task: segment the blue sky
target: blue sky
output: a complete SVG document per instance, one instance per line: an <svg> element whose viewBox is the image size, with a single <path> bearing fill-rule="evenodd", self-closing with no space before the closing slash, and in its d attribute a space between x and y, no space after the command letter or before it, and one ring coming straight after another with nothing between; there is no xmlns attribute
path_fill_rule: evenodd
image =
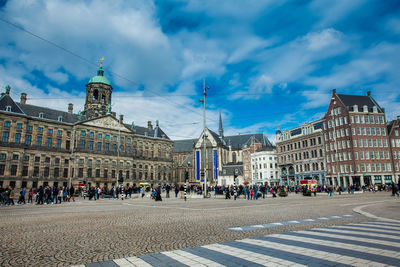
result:
<svg viewBox="0 0 400 267"><path fill-rule="evenodd" d="M221 111L226 135L264 132L273 142L277 124L285 130L322 117L326 110L333 87L341 94L365 94L369 90L380 105L386 108L388 120L400 114L400 5L398 1L362 1L358 0L314 1L210 0L198 1L155 1L145 0L123 1L0 0L1 17L69 50L95 64L104 56L105 74L113 84L113 110L125 116L125 121L145 126L148 120L158 121L172 139L197 138L202 130L202 107L198 100L202 97L202 78L210 88L207 99L207 125L214 130L218 130L218 112ZM0 87L11 84L13 97L18 100L21 92L28 93L28 103L66 110L69 102L73 102L75 111L83 109L86 82L96 74L97 67L1 21L0 23Z"/></svg>

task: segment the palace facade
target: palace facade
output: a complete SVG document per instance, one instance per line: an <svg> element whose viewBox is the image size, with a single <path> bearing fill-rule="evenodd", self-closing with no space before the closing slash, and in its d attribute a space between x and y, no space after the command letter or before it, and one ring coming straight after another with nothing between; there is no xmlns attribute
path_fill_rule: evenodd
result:
<svg viewBox="0 0 400 267"><path fill-rule="evenodd" d="M58 186L85 185L111 186L121 184L137 184L141 182L156 183L170 183L174 182L172 174L172 159L173 143L160 127L157 120L155 127L149 120L147 127L134 126L134 122L127 124L123 121L123 114L116 118L116 114L111 111L112 86L104 75L104 71L101 66L96 74L86 85L86 99L83 113L73 113L73 105L69 103L67 112L33 105L27 103L27 94L22 92L20 102L15 102L10 95L11 88L7 87L0 99L0 186L6 186L36 188L42 185Z"/></svg>

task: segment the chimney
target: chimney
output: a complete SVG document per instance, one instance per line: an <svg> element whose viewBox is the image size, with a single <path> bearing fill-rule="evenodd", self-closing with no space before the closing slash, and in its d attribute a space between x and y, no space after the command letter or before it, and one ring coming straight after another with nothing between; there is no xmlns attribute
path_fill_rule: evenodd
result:
<svg viewBox="0 0 400 267"><path fill-rule="evenodd" d="M111 112L111 114L115 119L116 117L116 112Z"/></svg>
<svg viewBox="0 0 400 267"><path fill-rule="evenodd" d="M385 108L381 108L382 112L385 113Z"/></svg>
<svg viewBox="0 0 400 267"><path fill-rule="evenodd" d="M367 96L371 96L371 91L367 91Z"/></svg>
<svg viewBox="0 0 400 267"><path fill-rule="evenodd" d="M120 123L124 123L123 122L124 115L120 114Z"/></svg>
<svg viewBox="0 0 400 267"><path fill-rule="evenodd" d="M21 93L20 104L26 104L27 96L27 94L25 93Z"/></svg>
<svg viewBox="0 0 400 267"><path fill-rule="evenodd" d="M153 129L152 122L150 121L148 121L148 129L151 130Z"/></svg>
<svg viewBox="0 0 400 267"><path fill-rule="evenodd" d="M336 93L336 89L332 89L332 94L335 95Z"/></svg>
<svg viewBox="0 0 400 267"><path fill-rule="evenodd" d="M71 113L72 115L73 111L73 105L74 104L70 103L68 105L68 113Z"/></svg>

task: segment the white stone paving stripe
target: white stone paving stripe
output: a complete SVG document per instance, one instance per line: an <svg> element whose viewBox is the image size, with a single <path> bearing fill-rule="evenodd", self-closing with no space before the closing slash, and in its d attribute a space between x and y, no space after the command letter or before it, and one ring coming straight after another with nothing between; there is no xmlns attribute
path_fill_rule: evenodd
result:
<svg viewBox="0 0 400 267"><path fill-rule="evenodd" d="M328 220L344 218L353 217L357 215L352 215L348 214L346 215L334 216L317 218L313 219L307 219L292 221L276 222L268 223L260 225L251 225L247 226L237 227L227 228L234 231L238 231L255 230L254 228L258 229L261 228L267 228L280 226L285 225L295 224L313 222L321 220Z"/></svg>
<svg viewBox="0 0 400 267"><path fill-rule="evenodd" d="M387 225L396 227L400 227L400 224L396 224L391 222L381 221L372 221L370 222L365 222L362 224L369 225Z"/></svg>
<svg viewBox="0 0 400 267"><path fill-rule="evenodd" d="M116 259L112 261L118 265L118 266L123 267L135 267L136 265L124 258L120 259Z"/></svg>
<svg viewBox="0 0 400 267"><path fill-rule="evenodd" d="M378 232L384 234L399 234L398 230L392 230L392 231L384 229L374 229L362 227L363 226L358 227L348 226L344 225L342 226L337 226L340 227L342 229L346 229L350 230L352 229L363 230L367 232L369 231L373 231Z"/></svg>
<svg viewBox="0 0 400 267"><path fill-rule="evenodd" d="M218 263L203 257L198 256L194 254L181 250L175 250L174 253L185 258L185 259L190 260L194 262L193 264L188 264L185 262L181 262L190 266L191 266L199 264L205 264L215 266L223 266Z"/></svg>
<svg viewBox="0 0 400 267"><path fill-rule="evenodd" d="M371 224L367 225L358 223L356 224L350 224L353 225L363 227L367 226L378 227L381 229L386 230L384 229L398 231L400 230L400 227L384 225L373 225ZM373 229L373 228L365 227L368 229L374 230Z"/></svg>
<svg viewBox="0 0 400 267"><path fill-rule="evenodd" d="M342 229L324 228L315 228L315 230L321 231L325 231L341 233L348 234L357 234L371 236L371 238L376 237L395 238L397 238L392 236L394 235L383 233L380 234L367 232L355 232L350 230L352 229L345 230L347 229ZM379 242L376 240L375 238L376 242Z"/></svg>
<svg viewBox="0 0 400 267"><path fill-rule="evenodd" d="M365 252L367 250L364 248L368 248L368 253L372 253L374 254L381 255L381 253L385 251L384 250L376 248L372 248L368 246L357 245L349 244L342 242L326 240L320 240L311 238L301 237L293 235L280 235L279 238L286 239L286 240L299 241L300 238L302 242L310 243L311 244L324 245L332 247L347 249L361 252ZM392 255L392 253L389 254Z"/></svg>
<svg viewBox="0 0 400 267"><path fill-rule="evenodd" d="M125 259L134 265L134 266L153 267L152 265L141 259L137 257L130 257Z"/></svg>
<svg viewBox="0 0 400 267"><path fill-rule="evenodd" d="M332 259L336 262L344 264L348 264L350 262L362 262L362 259L346 256L340 254L336 254L312 249L294 246L272 242L262 240L248 239L244 239L237 242L241 242L250 244L282 251L285 252L295 253L323 260L328 259ZM270 236L279 238L281 235L272 235Z"/></svg>
<svg viewBox="0 0 400 267"><path fill-rule="evenodd" d="M296 233L300 233L305 234L312 236L329 237L337 238L347 240L361 241L365 242L374 243L378 243L379 241L379 244L391 246L398 247L400 243L400 240L398 243L387 241L379 240L371 238L354 237L352 236L338 235L327 233L316 232L308 231L296 231Z"/></svg>
<svg viewBox="0 0 400 267"><path fill-rule="evenodd" d="M185 257L181 255L176 253L176 251L172 251L170 252L161 252L161 254L165 255L181 263L186 265L191 266L199 264L199 262L195 261L187 257Z"/></svg>
<svg viewBox="0 0 400 267"><path fill-rule="evenodd" d="M292 261L286 260L284 260L277 258L253 252L246 250L233 247L232 247L228 245L216 244L212 244L214 245L207 245L202 247L219 252L236 257L243 259L259 264L266 266L270 266L271 262L288 266L291 266L296 263ZM305 265L297 265L300 266L307 266Z"/></svg>

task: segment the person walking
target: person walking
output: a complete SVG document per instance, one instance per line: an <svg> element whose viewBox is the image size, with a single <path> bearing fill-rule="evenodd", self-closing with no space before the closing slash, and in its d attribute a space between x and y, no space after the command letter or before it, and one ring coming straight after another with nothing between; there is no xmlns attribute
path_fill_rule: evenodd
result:
<svg viewBox="0 0 400 267"><path fill-rule="evenodd" d="M71 185L69 193L70 193L70 199L71 197L74 203L75 201L75 197L74 196L75 190L73 186Z"/></svg>
<svg viewBox="0 0 400 267"><path fill-rule="evenodd" d="M399 195L397 185L392 181L391 185L392 195L393 196L397 195L398 197Z"/></svg>
<svg viewBox="0 0 400 267"><path fill-rule="evenodd" d="M14 200L14 192L12 187L9 187L9 192L8 201L8 205L15 205Z"/></svg>
<svg viewBox="0 0 400 267"><path fill-rule="evenodd" d="M31 188L28 193L28 203L32 203L33 201L33 189Z"/></svg>
<svg viewBox="0 0 400 267"><path fill-rule="evenodd" d="M20 192L19 198L17 203L20 204L26 204L25 201L25 196L26 192L25 188L22 188Z"/></svg>

